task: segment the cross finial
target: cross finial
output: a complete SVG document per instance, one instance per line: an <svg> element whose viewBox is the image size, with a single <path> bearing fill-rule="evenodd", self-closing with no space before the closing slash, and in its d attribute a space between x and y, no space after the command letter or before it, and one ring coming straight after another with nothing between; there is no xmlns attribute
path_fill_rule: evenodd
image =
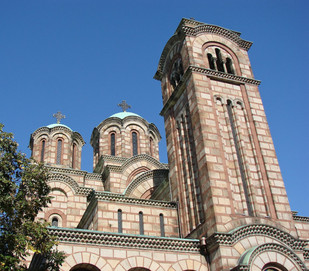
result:
<svg viewBox="0 0 309 271"><path fill-rule="evenodd" d="M53 114L53 117L57 119L57 124L59 124L62 118L63 120L65 117L65 115L62 115L60 111L59 111L55 114Z"/></svg>
<svg viewBox="0 0 309 271"><path fill-rule="evenodd" d="M119 104L117 105L122 108L123 112L127 112L125 111L129 108L131 108L131 106L127 104L125 100L124 100Z"/></svg>

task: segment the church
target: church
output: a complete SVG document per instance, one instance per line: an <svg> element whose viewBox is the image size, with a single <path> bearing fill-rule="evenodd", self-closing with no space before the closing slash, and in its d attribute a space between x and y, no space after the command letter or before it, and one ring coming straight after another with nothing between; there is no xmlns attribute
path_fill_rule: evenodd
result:
<svg viewBox="0 0 309 271"><path fill-rule="evenodd" d="M68 271L198 271L236 270L269 271L292 271L309 270L309 218L300 216L291 211L258 88L260 82L254 78L247 52L253 44L241 38L239 32L189 19L183 19L163 49L154 79L161 81L163 105L160 113L164 119L167 148L168 164L161 163L158 146L161 136L157 127L139 115L128 111L129 107L124 100L120 105L123 111L113 114L93 128L90 142L93 149L93 173L81 170L82 148L85 143L82 135L60 122L62 116L59 111L56 115L57 123L38 128L30 137L30 147L34 160L45 163L48 170L52 200L51 204L38 214L38 219L45 219L51 223L50 232L59 239L58 249L65 252L67 256L61 270Z"/></svg>

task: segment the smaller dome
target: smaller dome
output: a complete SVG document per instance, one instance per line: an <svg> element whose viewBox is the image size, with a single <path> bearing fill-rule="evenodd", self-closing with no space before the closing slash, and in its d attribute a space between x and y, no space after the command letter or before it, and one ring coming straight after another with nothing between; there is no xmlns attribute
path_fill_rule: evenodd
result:
<svg viewBox="0 0 309 271"><path fill-rule="evenodd" d="M118 118L123 119L129 116L133 116L142 117L137 114L130 112L120 112L115 114L114 114L109 117L109 118L113 117L117 117Z"/></svg>
<svg viewBox="0 0 309 271"><path fill-rule="evenodd" d="M50 128L50 129L58 126L67 128L72 131L73 130L69 127L63 124L55 123L53 124L47 125L46 127Z"/></svg>

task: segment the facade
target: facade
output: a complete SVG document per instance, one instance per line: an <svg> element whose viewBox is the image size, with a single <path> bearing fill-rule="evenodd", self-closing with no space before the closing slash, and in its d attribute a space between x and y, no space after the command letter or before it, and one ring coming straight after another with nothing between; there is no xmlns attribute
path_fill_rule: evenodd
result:
<svg viewBox="0 0 309 271"><path fill-rule="evenodd" d="M189 19L182 19L174 35L170 38L162 52L155 78L161 82L163 105L161 114L164 118L169 165L160 162L158 147L161 136L155 124L149 123L139 115L126 111L114 114L94 128L91 138L94 170L91 174L80 169L81 152L84 141L80 134L59 123L39 128L31 135L30 146L34 158L45 163L50 172L52 203L39 214L38 218L50 221L52 225L50 231L59 238L59 249L68 254L61 270L75 271L96 270L136 271L225 270L307 270L309 266L309 218L299 216L291 211L279 167L258 88L260 81L254 79L247 52L252 44L240 38L240 33Z"/></svg>

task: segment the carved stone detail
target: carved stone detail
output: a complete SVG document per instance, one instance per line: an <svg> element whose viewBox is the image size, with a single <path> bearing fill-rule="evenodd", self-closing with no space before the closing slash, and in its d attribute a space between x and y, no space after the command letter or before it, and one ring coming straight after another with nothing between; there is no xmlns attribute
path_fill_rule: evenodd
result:
<svg viewBox="0 0 309 271"><path fill-rule="evenodd" d="M104 192L97 192L93 191L88 197L88 201L92 201L94 199L105 201L112 201L121 203L138 204L143 205L154 206L170 208L175 209L178 205L174 202L161 201L145 199L132 198L126 197L123 195L118 194L114 193Z"/></svg>
<svg viewBox="0 0 309 271"><path fill-rule="evenodd" d="M59 242L80 243L89 244L118 247L125 247L141 249L147 248L148 249L175 251L199 253L200 242L196 239L186 239L175 238L155 237L141 236L122 234L106 233L102 232L86 230L76 229L53 228L49 228L48 230L50 234L56 236Z"/></svg>

